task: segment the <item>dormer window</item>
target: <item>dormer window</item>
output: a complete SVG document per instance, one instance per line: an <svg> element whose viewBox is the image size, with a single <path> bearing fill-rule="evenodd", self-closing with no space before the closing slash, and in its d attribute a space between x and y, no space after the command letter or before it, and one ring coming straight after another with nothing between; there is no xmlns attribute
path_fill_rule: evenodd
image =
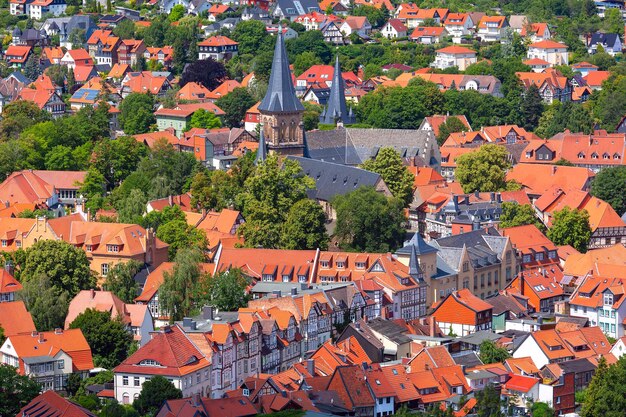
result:
<svg viewBox="0 0 626 417"><path fill-rule="evenodd" d="M604 296L604 305L613 305L614 300L613 295L614 294L609 293L605 293Z"/></svg>
<svg viewBox="0 0 626 417"><path fill-rule="evenodd" d="M585 158L585 154L582 152L581 151L578 155L579 160L580 159L584 159Z"/></svg>
<svg viewBox="0 0 626 417"><path fill-rule="evenodd" d="M306 283L307 281L307 279L306 275L298 275L298 281L301 283Z"/></svg>
<svg viewBox="0 0 626 417"><path fill-rule="evenodd" d="M621 157L619 153L615 153L613 156L613 159L620 159Z"/></svg>
<svg viewBox="0 0 626 417"><path fill-rule="evenodd" d="M138 363L139 366L162 366L160 363L155 360L149 359L145 359Z"/></svg>
<svg viewBox="0 0 626 417"><path fill-rule="evenodd" d="M89 244L85 246L85 250L88 252L92 252L93 248L94 247L90 244Z"/></svg>
<svg viewBox="0 0 626 417"><path fill-rule="evenodd" d="M272 282L273 280L273 275L269 274L263 274L262 277L262 281L267 282Z"/></svg>
<svg viewBox="0 0 626 417"><path fill-rule="evenodd" d="M283 275L282 277L282 281L285 282L290 282L291 279L289 275Z"/></svg>
<svg viewBox="0 0 626 417"><path fill-rule="evenodd" d="M336 265L338 269L339 268L341 269L345 268L345 262L342 261L338 261Z"/></svg>
<svg viewBox="0 0 626 417"><path fill-rule="evenodd" d="M5 239L4 238L1 242L2 247L7 247L8 245L8 241Z"/></svg>
<svg viewBox="0 0 626 417"><path fill-rule="evenodd" d="M608 153L604 153L603 155L603 159L607 160L610 159L610 155Z"/></svg>
<svg viewBox="0 0 626 417"><path fill-rule="evenodd" d="M320 261L320 266L323 268L329 268L329 261L325 260L327 261Z"/></svg>
<svg viewBox="0 0 626 417"><path fill-rule="evenodd" d="M378 262L372 266L372 272L385 272L381 265Z"/></svg>
<svg viewBox="0 0 626 417"><path fill-rule="evenodd" d="M107 244L107 252L111 252L115 253L119 252L119 245L111 244Z"/></svg>
<svg viewBox="0 0 626 417"><path fill-rule="evenodd" d="M592 159L598 159L598 154L594 152L593 152L591 156Z"/></svg>
<svg viewBox="0 0 626 417"><path fill-rule="evenodd" d="M356 264L355 265L357 269L365 269L365 263L363 262L356 262Z"/></svg>

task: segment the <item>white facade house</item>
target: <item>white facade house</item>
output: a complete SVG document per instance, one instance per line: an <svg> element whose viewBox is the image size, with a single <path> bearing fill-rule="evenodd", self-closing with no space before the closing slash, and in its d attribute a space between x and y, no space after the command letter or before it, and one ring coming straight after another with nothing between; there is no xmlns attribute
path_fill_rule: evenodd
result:
<svg viewBox="0 0 626 417"><path fill-rule="evenodd" d="M550 40L539 41L528 46L527 59L539 59L547 62L553 66L558 65L568 65L569 61L567 47L566 45Z"/></svg>
<svg viewBox="0 0 626 417"><path fill-rule="evenodd" d="M457 46L452 46L443 48L436 51L436 56L435 61L430 65L435 68L442 69L457 67L460 71L464 71L468 66L477 62L476 52L468 48Z"/></svg>
<svg viewBox="0 0 626 417"><path fill-rule="evenodd" d="M461 39L465 36L473 34L473 30L475 25L468 13L449 13L444 23L444 27L446 31L452 38L454 43L461 43Z"/></svg>
<svg viewBox="0 0 626 417"><path fill-rule="evenodd" d="M28 13L32 19L41 20L45 14L51 14L55 16L58 16L65 13L67 6L65 0L36 0L29 4Z"/></svg>
<svg viewBox="0 0 626 417"><path fill-rule="evenodd" d="M615 279L607 279L599 277L588 276L572 295L569 302L570 306L570 315L578 317L583 317L587 318L591 326L598 326L608 336L618 339L625 336L624 327L623 323L626 318L626 296L618 290L623 288L621 284L621 280Z"/></svg>

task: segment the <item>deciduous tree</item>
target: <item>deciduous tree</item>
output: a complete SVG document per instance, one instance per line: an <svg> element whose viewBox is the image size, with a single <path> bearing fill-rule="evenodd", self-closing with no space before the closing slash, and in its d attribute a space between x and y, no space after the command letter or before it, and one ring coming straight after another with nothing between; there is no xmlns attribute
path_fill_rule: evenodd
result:
<svg viewBox="0 0 626 417"><path fill-rule="evenodd" d="M106 281L104 285L104 289L112 292L125 303L133 303L133 300L137 297L138 285L134 278L140 270L142 266L142 264L135 260L132 259L126 262L120 262L114 265L108 272Z"/></svg>
<svg viewBox="0 0 626 417"><path fill-rule="evenodd" d="M497 363L502 362L510 357L510 355L505 347L498 347L493 341L489 340L484 340L480 345L480 351L479 356L482 362L486 364Z"/></svg>
<svg viewBox="0 0 626 417"><path fill-rule="evenodd" d="M177 253L174 261L175 263L172 272L165 272L163 283L159 290L159 296L160 302L163 308L168 314L172 323L177 320L182 320L182 318L189 315L195 305L194 296L202 276L200 264L203 260L202 254L198 249L190 248L184 248Z"/></svg>
<svg viewBox="0 0 626 417"><path fill-rule="evenodd" d="M557 245L570 245L580 252L586 252L591 236L591 230L589 222L589 213L585 210L573 210L568 207L566 207L561 210L553 213L553 222L547 233L548 238Z"/></svg>
<svg viewBox="0 0 626 417"><path fill-rule="evenodd" d="M190 63L186 65L181 77L180 86L182 87L190 82L195 82L200 84L210 90L213 90L219 86L222 82L226 80L227 72L223 64L207 57L207 59L199 60Z"/></svg>
<svg viewBox="0 0 626 417"><path fill-rule="evenodd" d="M292 206L285 220L281 236L281 247L287 249L316 249L327 250L329 237L326 233L326 217L322 208L317 202L309 199L302 199Z"/></svg>
<svg viewBox="0 0 626 417"><path fill-rule="evenodd" d="M19 375L17 369L12 366L4 364L0 364L0 415L5 416L14 416L19 414L20 409L26 405L40 393L41 387L36 381L27 376Z"/></svg>
<svg viewBox="0 0 626 417"><path fill-rule="evenodd" d="M407 205L412 201L413 197L414 176L403 163L399 153L390 147L382 147L379 151L375 158L367 160L362 166L363 169L378 173L394 196Z"/></svg>
<svg viewBox="0 0 626 417"><path fill-rule="evenodd" d="M462 155L457 158L457 167L455 171L455 177L460 182L464 192L468 193L476 191L489 192L499 191L506 188L506 172L510 167L506 149L502 146L490 144L483 146L477 151Z"/></svg>
<svg viewBox="0 0 626 417"><path fill-rule="evenodd" d="M88 309L78 315L70 325L70 329L81 329L83 334L91 349L96 366L99 366L112 369L120 363L127 357L128 351L133 341L133 337L126 329L126 325L121 321L121 317L112 320L110 311L100 311L93 309Z"/></svg>
<svg viewBox="0 0 626 417"><path fill-rule="evenodd" d="M592 183L591 194L609 203L620 216L626 212L626 167L620 166L618 167L609 167L602 170L596 175Z"/></svg>
<svg viewBox="0 0 626 417"><path fill-rule="evenodd" d="M337 196L332 203L335 210L337 219L335 235L344 247L350 250L369 252L385 252L392 251L401 246L405 235L403 225L405 221L403 209L403 202L395 198L389 198L378 192L371 187L362 187L345 195Z"/></svg>
<svg viewBox="0 0 626 417"><path fill-rule="evenodd" d="M222 125L220 120L215 114L204 109L199 109L193 113L190 122L189 127L192 128L211 129L220 128Z"/></svg>
<svg viewBox="0 0 626 417"><path fill-rule="evenodd" d="M441 145L444 143L451 133L464 132L468 130L467 126L456 116L452 116L447 118L445 122L440 125L439 130L437 137L438 144Z"/></svg>
<svg viewBox="0 0 626 417"><path fill-rule="evenodd" d="M256 102L253 96L246 88L240 87L235 89L226 95L218 99L215 104L226 113L224 119L226 126L231 127L240 127L246 113Z"/></svg>
<svg viewBox="0 0 626 417"><path fill-rule="evenodd" d="M543 231L545 227L537 217L532 206L528 204L521 205L515 202L502 202L502 213L500 217L500 227L505 228L534 224L539 229Z"/></svg>
<svg viewBox="0 0 626 417"><path fill-rule="evenodd" d="M149 94L131 93L122 101L119 107L120 111L120 117L119 115L120 124L125 133L129 135L144 133L148 131L150 126L156 121L153 112L154 100Z"/></svg>
<svg viewBox="0 0 626 417"><path fill-rule="evenodd" d="M23 290L18 293L19 299L23 300L33 319L36 328L40 331L52 330L56 328L63 328L69 305L70 298L67 291L58 291L52 284L50 279L45 275L38 275L29 279L23 283Z"/></svg>
<svg viewBox="0 0 626 417"><path fill-rule="evenodd" d="M187 224L186 220L181 220L177 219L161 225L160 226L157 231L157 237L163 241L169 244L169 256L172 260L176 255L178 251L184 248L197 248L200 250L205 250L209 243L204 231Z"/></svg>
<svg viewBox="0 0 626 417"><path fill-rule="evenodd" d="M206 293L208 296L206 301L211 305L223 311L234 311L247 305L248 298L246 294L246 289L250 284L249 280L243 275L240 269L235 268L224 272L220 272L213 276L206 276L204 280L206 283Z"/></svg>
<svg viewBox="0 0 626 417"><path fill-rule="evenodd" d="M142 389L138 397L134 402L133 405L141 415L153 415L162 406L165 401L169 400L182 398L182 391L174 386L172 382L161 376L154 376L148 381L144 382Z"/></svg>

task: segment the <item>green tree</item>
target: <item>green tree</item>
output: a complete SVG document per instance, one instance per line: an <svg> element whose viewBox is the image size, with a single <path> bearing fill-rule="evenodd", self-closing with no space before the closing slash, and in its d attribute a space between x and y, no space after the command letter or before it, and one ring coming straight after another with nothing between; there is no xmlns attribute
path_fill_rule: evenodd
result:
<svg viewBox="0 0 626 417"><path fill-rule="evenodd" d="M150 126L156 121L153 112L154 100L149 94L131 93L122 101L119 107L120 113L119 120L122 128L126 134L131 135L148 132Z"/></svg>
<svg viewBox="0 0 626 417"><path fill-rule="evenodd" d="M375 7L366 5L360 5L352 8L351 15L356 16L365 16L372 26L372 27L377 28L382 27L385 23L388 17L386 14L386 8L380 9Z"/></svg>
<svg viewBox="0 0 626 417"><path fill-rule="evenodd" d="M39 63L39 58L33 53L28 59L25 64L24 69L24 75L30 79L35 80L41 75L42 71L41 67Z"/></svg>
<svg viewBox="0 0 626 417"><path fill-rule="evenodd" d="M480 345L480 349L479 356L482 362L486 364L496 363L500 363L509 358L510 355L507 349L502 347L498 347L493 341L489 340L484 340Z"/></svg>
<svg viewBox="0 0 626 417"><path fill-rule="evenodd" d="M367 160L361 167L366 170L380 174L381 177L393 195L401 201L407 206L413 200L413 195L414 177L403 163L399 153L394 148L388 147L382 147L374 159Z"/></svg>
<svg viewBox="0 0 626 417"><path fill-rule="evenodd" d="M105 179L104 183L111 189L118 185L129 175L136 170L140 160L148 154L148 148L131 136L123 136L114 140L106 139L98 141L93 150L91 157L91 167L98 170Z"/></svg>
<svg viewBox="0 0 626 417"><path fill-rule="evenodd" d="M135 39L135 22L130 19L124 19L116 25L116 26L113 30L114 35L122 39Z"/></svg>
<svg viewBox="0 0 626 417"><path fill-rule="evenodd" d="M531 407L531 413L532 417L553 417L555 413L553 409L546 403L542 402L534 402Z"/></svg>
<svg viewBox="0 0 626 417"><path fill-rule="evenodd" d="M524 121L524 129L531 131L535 129L539 124L539 120L543 111L543 100L537 86L533 84L527 89L521 102L520 110L522 118Z"/></svg>
<svg viewBox="0 0 626 417"><path fill-rule="evenodd" d="M171 323L189 315L195 306L194 296L201 280L202 274L200 264L203 260L202 254L198 249L190 248L185 248L178 251L174 260L175 263L172 272L165 272L163 282L159 290L159 299L163 308L169 315Z"/></svg>
<svg viewBox="0 0 626 417"><path fill-rule="evenodd" d="M586 252L591 235L591 230L589 222L589 213L585 210L573 210L568 207L566 207L561 210L553 213L553 222L547 233L548 238L557 245L570 245L580 252Z"/></svg>
<svg viewBox="0 0 626 417"><path fill-rule="evenodd" d="M331 52L329 46L325 43L323 34L319 31L306 31L298 36L297 38L287 40L286 45L287 51L289 56L296 57L308 51L312 53L320 59L324 63L330 62L331 56Z"/></svg>
<svg viewBox="0 0 626 417"><path fill-rule="evenodd" d="M567 129L573 132L581 132L587 134L591 133L595 123L588 109L581 104L572 102L562 103L556 101L548 107L539 120L537 128L535 132L541 137L548 138Z"/></svg>
<svg viewBox="0 0 626 417"><path fill-rule="evenodd" d="M403 208L403 202L395 198L388 198L371 187L361 187L345 195L338 196L331 202L335 210L337 219L335 232L335 236L344 248L354 251L373 252L386 252L395 250L403 244L405 232L403 226L405 219Z"/></svg>
<svg viewBox="0 0 626 417"><path fill-rule="evenodd" d="M626 212L626 167L620 166L618 167L609 167L602 170L596 175L592 183L591 194L596 197L609 203L620 216Z"/></svg>
<svg viewBox="0 0 626 417"><path fill-rule="evenodd" d="M142 215L146 209L146 205L148 200L144 192L140 189L132 189L127 198L123 200L118 209L118 215L120 223L126 223L133 224L140 223Z"/></svg>
<svg viewBox="0 0 626 417"><path fill-rule="evenodd" d="M265 49L271 51L272 45L271 44L273 40L266 30L265 24L263 22L256 20L249 20L247 21L243 21L236 25L231 34L231 38L239 43L238 48L239 54L250 54L254 55ZM264 48L265 44L269 44L268 47Z"/></svg>
<svg viewBox="0 0 626 417"><path fill-rule="evenodd" d="M319 118L323 107L313 102L303 102L305 109L303 116L303 122L305 131L313 130L318 128L319 124Z"/></svg>
<svg viewBox="0 0 626 417"><path fill-rule="evenodd" d="M171 22L175 22L179 20L185 15L186 11L185 7L183 5L177 4L172 8L168 17L169 21Z"/></svg>
<svg viewBox="0 0 626 417"><path fill-rule="evenodd" d="M0 364L0 415L5 416L15 416L19 414L20 409L26 405L40 393L41 387L36 381L27 376L19 375L16 368L12 366L4 364Z"/></svg>
<svg viewBox="0 0 626 417"><path fill-rule="evenodd" d="M303 174L302 169L297 161L287 159L282 161L282 167L277 156L270 156L263 163L259 164L253 174L249 176L245 183L244 190L238 197L239 205L243 207L243 215L246 221L239 229L239 233L244 236L247 245L251 247L261 246L267 248L277 248L280 244L282 226L291 207L297 202L307 197L307 190L315 188L315 183L313 179Z"/></svg>
<svg viewBox="0 0 626 417"><path fill-rule="evenodd" d="M169 244L169 255L170 259L174 258L179 250L185 248L197 248L204 251L209 243L204 231L187 224L186 220L173 220L160 226L157 231L157 237L163 241Z"/></svg>
<svg viewBox="0 0 626 417"><path fill-rule="evenodd" d="M88 170L83 183L79 184L80 186L78 193L87 199L86 206L92 210L96 210L102 208L104 200L103 196L105 188L105 178L101 173L101 172L94 167L93 167Z"/></svg>
<svg viewBox="0 0 626 417"><path fill-rule="evenodd" d="M582 406L581 417L622 417L626 411L626 358L621 357L616 364L609 367L607 364L606 359L602 357L599 361L598 366L592 379L589 385L585 391L585 400Z"/></svg>
<svg viewBox="0 0 626 417"><path fill-rule="evenodd" d="M452 116L447 118L445 122L440 125L439 129L439 133L437 136L437 141L439 145L442 145L447 139L451 133L462 132L468 131L468 127L456 116Z"/></svg>
<svg viewBox="0 0 626 417"><path fill-rule="evenodd" d="M107 311L100 311L93 309L88 309L78 315L70 325L70 329L81 329L91 349L96 366L112 369L124 360L133 341L132 334L126 330L126 326L121 320L121 316L111 320L111 313Z"/></svg>
<svg viewBox="0 0 626 417"><path fill-rule="evenodd" d="M40 240L30 247L26 249L24 265L20 265L22 270L20 278L23 283L45 274L58 293L66 291L72 298L81 290L95 288L96 283L95 274L91 271L89 261L84 251L70 244L60 240Z"/></svg>
<svg viewBox="0 0 626 417"><path fill-rule="evenodd" d="M482 147L477 151L462 155L457 160L457 167L455 171L455 177L460 182L464 192L469 193L475 191L490 192L502 190L506 188L506 172L510 167L505 147L499 145L489 144Z"/></svg>
<svg viewBox="0 0 626 417"><path fill-rule="evenodd" d="M500 398L500 393L491 383L482 390L475 393L475 397L477 400L476 411L478 417L504 417L504 413L502 411L503 402Z"/></svg>
<svg viewBox="0 0 626 417"><path fill-rule="evenodd" d="M502 213L500 216L500 228L506 228L527 225L534 225L539 229L543 231L545 227L537 217L533 208L530 204L525 204L521 205L515 202L502 202Z"/></svg>
<svg viewBox="0 0 626 417"><path fill-rule="evenodd" d="M69 305L70 299L69 295L67 291L58 291L52 284L51 280L45 275L40 275L31 278L23 283L23 290L18 293L19 299L23 300L34 321L35 327L41 331L52 330L56 328L63 328Z"/></svg>
<svg viewBox="0 0 626 417"><path fill-rule="evenodd" d="M309 199L302 199L292 206L286 218L281 235L281 247L287 249L316 249L327 250L329 237L326 233L326 217L322 208L317 202Z"/></svg>
<svg viewBox="0 0 626 417"><path fill-rule="evenodd" d="M211 129L220 128L222 125L220 120L215 114L204 109L199 109L193 113L190 122L189 127L192 128Z"/></svg>
<svg viewBox="0 0 626 417"><path fill-rule="evenodd" d="M113 293L125 303L133 303L133 301L137 296L139 287L137 283L134 279L135 275L141 270L142 264L132 259L126 262L121 262L114 265L108 272L106 282L104 285L104 289Z"/></svg>
<svg viewBox="0 0 626 417"><path fill-rule="evenodd" d="M306 51L299 55L298 55L294 61L294 73L297 77L314 65L322 64L323 63L321 59L314 52L310 51Z"/></svg>
<svg viewBox="0 0 626 417"><path fill-rule="evenodd" d="M134 408L142 415L153 415L162 406L165 401L169 400L182 398L182 391L175 387L172 382L161 376L156 376L143 383L142 389L138 397L133 404Z"/></svg>
<svg viewBox="0 0 626 417"><path fill-rule="evenodd" d="M619 122L624 115L624 110L626 107L626 75L613 75L603 84L603 88L592 96L592 104L594 116L601 121L601 127L613 133ZM0 123L0 131L2 125Z"/></svg>
<svg viewBox="0 0 626 417"><path fill-rule="evenodd" d="M224 272L220 272L213 276L206 276L205 280L206 282L208 299L206 301L211 305L222 311L234 311L247 305L248 300L246 289L250 284L247 278L243 275L241 270L235 268Z"/></svg>
<svg viewBox="0 0 626 417"><path fill-rule="evenodd" d="M50 113L40 109L34 102L30 101L18 100L7 105L3 108L2 115L2 120L0 123L0 137L7 139L16 138L25 129L38 123L50 120Z"/></svg>
<svg viewBox="0 0 626 417"><path fill-rule="evenodd" d="M186 219L185 213L182 210L178 205L164 207L162 211L154 210L144 216L141 224L145 229L151 228L157 230L163 224L176 220L181 220L185 221Z"/></svg>
<svg viewBox="0 0 626 417"><path fill-rule="evenodd" d="M6 339L4 331L4 330L1 325L0 328L0 347L3 344Z"/></svg>
<svg viewBox="0 0 626 417"><path fill-rule="evenodd" d="M215 104L226 113L224 119L226 126L231 127L240 127L246 113L256 102L256 101L250 92L245 88L240 87L235 89L226 95L218 99Z"/></svg>

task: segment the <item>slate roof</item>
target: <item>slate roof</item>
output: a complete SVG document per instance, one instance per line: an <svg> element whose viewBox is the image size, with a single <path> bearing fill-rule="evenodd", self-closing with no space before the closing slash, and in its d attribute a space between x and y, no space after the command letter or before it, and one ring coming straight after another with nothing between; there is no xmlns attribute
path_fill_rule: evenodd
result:
<svg viewBox="0 0 626 417"><path fill-rule="evenodd" d="M319 6L316 0L277 0L276 5L281 11L285 18L295 17L309 13L315 11L319 11Z"/></svg>
<svg viewBox="0 0 626 417"><path fill-rule="evenodd" d="M410 254L411 250L411 245L415 247L417 255L421 255L438 251L438 249L428 244L417 231L411 239L401 248L396 251L397 254Z"/></svg>
<svg viewBox="0 0 626 417"><path fill-rule="evenodd" d="M610 47L614 47L619 41L618 34L614 33L605 33L597 32L593 34L589 44L589 48L590 47L597 44L602 44L606 45Z"/></svg>
<svg viewBox="0 0 626 417"><path fill-rule="evenodd" d="M267 92L258 109L263 112L300 112L304 111L304 106L296 96L286 51L283 34L279 33L277 37L270 77Z"/></svg>
<svg viewBox="0 0 626 417"><path fill-rule="evenodd" d="M325 201L331 201L335 196L346 194L362 186L375 186L381 179L379 174L362 169L330 162L326 162L312 159L294 156L288 156L289 159L299 162L305 174L315 180L317 188L308 190L308 194L309 198Z"/></svg>
<svg viewBox="0 0 626 417"><path fill-rule="evenodd" d="M342 75L339 60L339 55L337 55L334 69L332 85L330 91L330 95L327 106L320 116L320 122L328 124L334 124L336 120L340 120L346 124L351 124L355 122L355 118L351 110L348 112L345 99L345 84Z"/></svg>
<svg viewBox="0 0 626 417"><path fill-rule="evenodd" d="M334 130L328 131L315 130L307 133L307 142L311 158L349 165L359 165L377 155L379 150L384 147L391 147L400 153L400 157L407 158L417 156L425 160L428 165L439 165L441 157L432 132L418 130L402 129L387 129L347 128L340 127Z"/></svg>
<svg viewBox="0 0 626 417"><path fill-rule="evenodd" d="M367 324L372 330L385 336L389 339L395 343L400 344L410 343L412 339L408 337L405 333L407 330L405 326L398 325L392 321L387 320L380 318L375 318L375 319L368 321Z"/></svg>

